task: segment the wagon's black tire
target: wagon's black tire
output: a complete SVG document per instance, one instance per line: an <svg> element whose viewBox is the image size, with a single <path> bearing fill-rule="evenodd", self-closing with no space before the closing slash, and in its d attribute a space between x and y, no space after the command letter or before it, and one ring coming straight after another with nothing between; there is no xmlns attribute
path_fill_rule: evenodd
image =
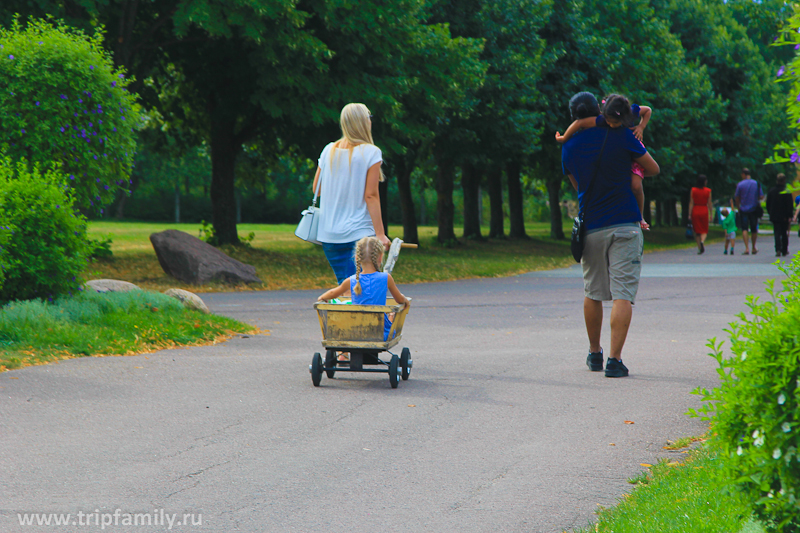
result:
<svg viewBox="0 0 800 533"><path fill-rule="evenodd" d="M313 386L319 386L321 381L322 373L322 359L320 353L314 353L310 370L312 379Z"/></svg>
<svg viewBox="0 0 800 533"><path fill-rule="evenodd" d="M326 372L328 379L333 379L335 374L335 369L337 362L337 358L335 350L327 350L325 360L325 368L327 368Z"/></svg>
<svg viewBox="0 0 800 533"><path fill-rule="evenodd" d="M408 380L412 366L411 355L410 351L406 346L402 350L400 358L400 366L402 371L401 376L403 380Z"/></svg>
<svg viewBox="0 0 800 533"><path fill-rule="evenodd" d="M395 354L393 354L389 364L389 377L391 388L395 389L398 387L399 379L399 357Z"/></svg>

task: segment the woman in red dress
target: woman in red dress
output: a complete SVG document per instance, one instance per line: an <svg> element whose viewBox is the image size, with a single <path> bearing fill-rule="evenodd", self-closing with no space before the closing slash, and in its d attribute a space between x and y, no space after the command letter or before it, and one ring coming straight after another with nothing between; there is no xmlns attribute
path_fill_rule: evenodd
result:
<svg viewBox="0 0 800 533"><path fill-rule="evenodd" d="M711 194L711 190L707 186L707 176L700 174L697 179L696 186L691 189L689 209L694 233L698 249L698 254L705 253L704 244L708 231L710 217L713 212Z"/></svg>

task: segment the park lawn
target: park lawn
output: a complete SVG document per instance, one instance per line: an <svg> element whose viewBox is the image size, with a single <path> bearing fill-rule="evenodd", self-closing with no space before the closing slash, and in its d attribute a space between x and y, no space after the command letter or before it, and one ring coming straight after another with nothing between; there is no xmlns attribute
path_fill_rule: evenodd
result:
<svg viewBox="0 0 800 533"><path fill-rule="evenodd" d="M714 451L702 446L687 453L685 461L663 461L644 470L641 475L628 481L637 487L622 498L616 506L599 510L597 523L576 531L576 533L668 533L681 532L704 533L764 533L764 529L750 518L750 510L740 494L722 489L720 481L722 459Z"/></svg>
<svg viewBox="0 0 800 533"><path fill-rule="evenodd" d="M37 300L13 302L0 309L0 372L32 365L45 364L71 358L96 355L128 355L146 353L178 346L196 346L216 343L237 334L258 332L257 328L229 318L187 309L178 301L166 295L145 291L100 294L91 290L77 295L59 298L54 301Z"/></svg>
<svg viewBox="0 0 800 533"><path fill-rule="evenodd" d="M336 281L320 247L302 241L294 236L294 225L238 224L239 236L245 239L251 232L255 235L250 247L224 248L231 256L255 267L263 285L235 286L219 282L198 287L185 284L165 274L159 264L149 240L149 234L174 228L198 236L201 224L96 221L89 224L89 234L93 239L112 238L113 258L93 261L84 273L87 279L108 278L129 281L143 288L162 291L172 287L182 288L196 292L243 290L318 289L334 286ZM497 239L478 241L461 239L460 244L444 246L436 242L436 228L429 226L419 227L420 249L403 250L393 274L400 284L515 275L527 272L565 267L575 263L570 254L568 240L559 241L549 238L549 223L530 223L526 227L530 240ZM692 246L685 238L683 228L659 228L645 233L645 251ZM569 236L571 222L565 221L565 235Z"/></svg>

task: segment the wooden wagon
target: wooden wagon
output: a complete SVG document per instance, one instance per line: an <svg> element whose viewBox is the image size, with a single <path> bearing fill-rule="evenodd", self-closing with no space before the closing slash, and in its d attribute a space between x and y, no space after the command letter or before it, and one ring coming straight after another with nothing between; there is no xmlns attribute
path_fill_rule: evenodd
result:
<svg viewBox="0 0 800 533"><path fill-rule="evenodd" d="M323 338L322 345L326 351L324 362L320 353L314 353L309 369L314 386L319 386L324 371L328 378L333 378L336 372L371 372L388 373L391 387L396 389L400 379L407 380L413 365L410 350L404 347L399 356L391 353L391 349L398 345L402 337L403 327L409 308L398 304L391 298L387 298L387 305L374 305L336 304L318 302L313 305L317 311ZM384 316L388 313L395 314L388 336L388 340L384 340ZM337 352L349 352L349 361L337 361ZM391 355L391 359L387 362L380 359L379 354L385 351Z"/></svg>

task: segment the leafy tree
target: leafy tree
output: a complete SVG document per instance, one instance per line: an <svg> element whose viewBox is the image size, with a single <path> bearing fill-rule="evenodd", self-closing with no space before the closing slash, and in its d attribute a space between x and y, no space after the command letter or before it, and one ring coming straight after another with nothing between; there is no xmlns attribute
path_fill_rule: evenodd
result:
<svg viewBox="0 0 800 533"><path fill-rule="evenodd" d="M724 156L695 167L695 172L708 174L711 187L732 192L742 167L756 168L768 157L774 144L786 137L787 130L783 118L783 99L778 85L769 82L775 78L777 66L771 66L762 53L765 48L753 43L746 29L735 19L736 7L710 0L654 0L653 7L670 25L671 32L679 37L689 62L706 66L714 95L719 97L724 109L724 115L718 125L720 139L711 139L707 149L711 152L719 149ZM770 173L777 173L779 169L769 169ZM717 194L716 198L724 198L725 194Z"/></svg>
<svg viewBox="0 0 800 533"><path fill-rule="evenodd" d="M606 92L622 92L634 102L654 108L654 118L645 132L645 144L659 162L662 170L657 179L645 181L648 197L674 202L676 197L686 197L684 213L688 211L688 194L696 176L711 165L725 159L720 147L721 133L717 125L725 118L723 103L713 92L707 69L696 60L687 61L683 47L678 37L669 32L669 20L662 19L646 0L626 0L600 12L601 23L619 44L624 55L622 61L625 66L603 83ZM638 20L637 24L627 24L631 20Z"/></svg>
<svg viewBox="0 0 800 533"><path fill-rule="evenodd" d="M485 82L474 90L471 96L473 105L470 113L452 117L438 131L434 150L437 166L439 241L446 242L455 238L453 230L452 195L455 167L460 165L462 186L464 193L464 235L468 238L481 238L478 203L478 190L487 170L491 169L490 193L493 217L493 236L502 236L502 210L496 207L502 203L502 189L498 187L503 167L508 160L523 157L536 149L541 117L532 107L537 97L536 84L539 75L543 43L536 33L547 19L552 3L544 0L510 1L455 0L437 4L435 20L447 21L455 36L484 40L485 44L481 58L487 68ZM513 197L518 201L518 214L522 214L521 195Z"/></svg>
<svg viewBox="0 0 800 533"><path fill-rule="evenodd" d="M478 59L483 46L480 40L461 37L452 38L446 25L440 24L429 24L418 31L417 44L406 52L405 64L407 73L408 91L398 98L401 113L391 121L385 121L378 117L376 123L376 137L384 148L384 154L388 154L388 170L397 180L404 232L405 242L419 242L415 207L411 185L413 172L426 159L432 148L436 133L450 117L468 114L473 101L470 96L482 82L485 72L485 64Z"/></svg>
<svg viewBox="0 0 800 533"><path fill-rule="evenodd" d="M602 81L618 68L621 57L619 44L614 42L602 31L595 0L576 0L568 2L555 2L548 21L539 34L545 42L542 75L537 85L539 93L546 96L536 102L535 109L543 115L544 126L538 143L544 149L528 157L527 166L532 177L544 181L547 187L550 210L551 238L564 239L562 215L560 209L560 192L565 180L562 171L559 150L553 138L555 131L563 131L571 122L567 104L572 95L585 90L599 95Z"/></svg>
<svg viewBox="0 0 800 533"><path fill-rule="evenodd" d="M161 2L108 2L90 1L40 3L71 20L104 24L111 29L105 45L143 81L138 86L149 109L157 109L164 122L188 133L187 138L202 139L208 144L212 162L211 192L214 230L222 243L237 243L234 188L236 163L245 145L257 141L270 145L280 138L284 146L298 145L308 155L319 153L323 136L331 141L340 108L349 101L361 101L390 121L401 114L398 98L410 90L405 59L411 52L442 41L443 28L427 28L425 0L353 4L346 0L311 0L300 4L290 0L165 0ZM423 39L425 32L439 32L438 38ZM433 56L439 51L434 48L427 52Z"/></svg>
<svg viewBox="0 0 800 533"><path fill-rule="evenodd" d="M114 68L109 54L102 49L102 33L89 37L77 30L43 21L32 21L25 27L15 20L8 29L0 28L0 123L1 149L15 161L46 164L58 162L75 190L77 205L86 208L93 206L97 208L111 201L118 190L126 190L135 151L136 130L141 120L139 107L133 95L126 89L130 82L122 70Z"/></svg>

